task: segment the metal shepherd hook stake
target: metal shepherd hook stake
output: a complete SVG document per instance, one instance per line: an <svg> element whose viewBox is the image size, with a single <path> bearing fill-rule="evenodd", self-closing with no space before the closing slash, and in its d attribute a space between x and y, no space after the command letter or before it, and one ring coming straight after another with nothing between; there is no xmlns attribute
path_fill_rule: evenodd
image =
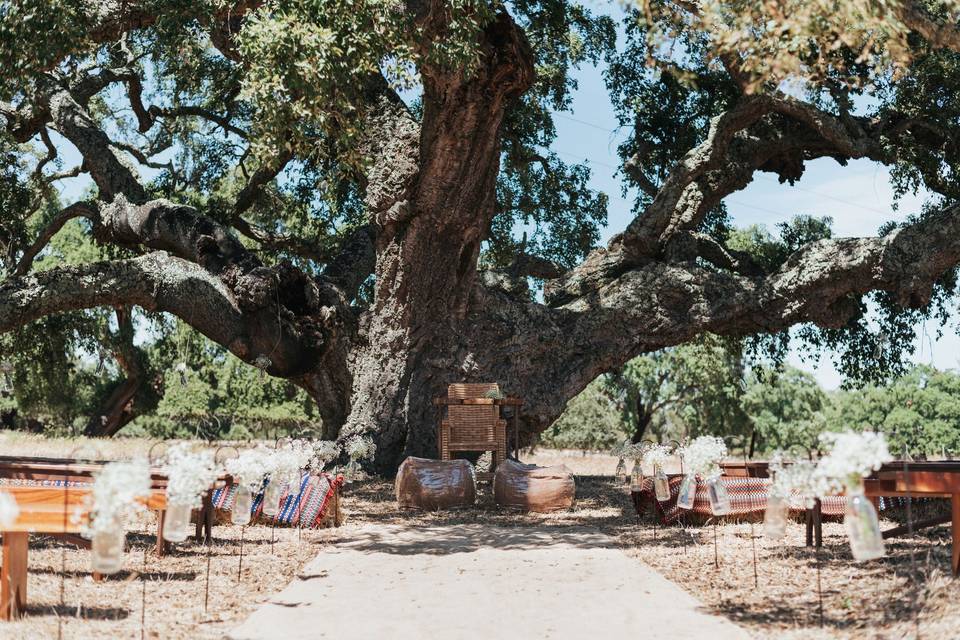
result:
<svg viewBox="0 0 960 640"><path fill-rule="evenodd" d="M239 545L239 557L237 577L238 584L241 580L242 565L243 555L243 545L244 539L245 525L241 525L241 531Z"/></svg>
<svg viewBox="0 0 960 640"><path fill-rule="evenodd" d="M212 540L208 537L206 541L207 551L207 561L205 583L204 612L208 611L210 575L211 549ZM234 453L234 457L239 457L239 451L236 447L229 445L219 445L215 451L214 458L215 464L220 465L225 460L221 460L220 455L224 449L231 449ZM240 561L242 566L242 539L244 530L242 526L241 531L241 557ZM224 486L224 492L228 491L229 485ZM238 566L238 583L240 578L240 569Z"/></svg>
<svg viewBox="0 0 960 640"><path fill-rule="evenodd" d="M147 581L147 557L149 545L145 540L143 551L141 577L142 588L141 589L141 607L140 634L141 640L144 640L145 636L146 599ZM147 456L148 464L151 470L158 462L154 455L154 451L157 446L167 447L163 441L157 441L149 448ZM166 544L162 538L163 533L162 526L158 528L158 535L162 539L158 540L158 544L162 545ZM158 516L161 520L161 526L163 521L163 517L159 511Z"/></svg>
<svg viewBox="0 0 960 640"><path fill-rule="evenodd" d="M63 634L63 615L65 611L65 589L67 556L66 545L62 545L61 550L61 568L59 596L60 600L60 613L57 617L57 640L62 640ZM84 443L75 448L69 453L68 458L72 463L80 463L83 459L79 454L85 451L91 454L87 459L93 462L103 457L99 450L88 443ZM68 474L64 481L63 532L67 533L69 524L69 511L70 478ZM82 613L82 603L78 603L78 616Z"/></svg>

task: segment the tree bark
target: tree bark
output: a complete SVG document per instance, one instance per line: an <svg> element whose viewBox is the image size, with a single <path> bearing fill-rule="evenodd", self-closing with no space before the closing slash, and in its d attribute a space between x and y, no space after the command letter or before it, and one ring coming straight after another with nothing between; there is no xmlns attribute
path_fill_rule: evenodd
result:
<svg viewBox="0 0 960 640"><path fill-rule="evenodd" d="M531 84L533 77L532 55L522 32L507 14L503 12L485 29L481 67L468 76L463 70L424 68L424 111L419 138L419 165L402 198L395 198L388 209L373 212L377 223L375 303L362 320L361 340L351 355L354 364L351 409L344 433L377 433L379 443L376 461L378 468L389 471L403 455L436 455L434 410L430 399L445 392L446 385L464 378L462 367L456 356L474 287L481 242L486 236L494 213L495 181L499 169L500 127L507 105Z"/></svg>
<svg viewBox="0 0 960 640"><path fill-rule="evenodd" d="M268 267L229 227L181 204L153 198L131 165L129 145L113 142L87 107L93 97L112 83L127 83L140 128L148 130L156 117L188 117L188 111L145 109L141 80L134 69L94 71L74 82L59 70L18 105L0 104L9 134L20 143L55 129L77 149L98 191L96 204L67 210L22 251L22 262L0 288L0 331L9 331L45 315L98 306L139 306L147 311L172 313L246 362L299 384L318 402L327 438L371 433L378 442L377 468L391 472L405 455L434 455L436 422L431 400L456 381L497 381L508 394L523 397L520 443L527 444L562 412L567 401L599 375L618 368L634 356L682 343L705 331L728 335L780 331L804 321L839 328L857 312L860 295L873 290L889 291L904 307L925 306L937 279L960 262L960 208L952 205L882 237L836 239L810 243L770 273L699 231L707 211L763 170L793 181L803 172L803 161L819 157L892 161L898 136L911 133L911 122L837 115L778 93L747 96L711 123L707 137L683 158L660 185L646 184L653 203L610 243L567 272L545 271L544 305L533 301L524 289L520 264L507 287L495 277L478 278L477 259L494 215L501 126L506 110L533 82L534 57L521 30L502 8L480 34L478 65L466 70L422 62L423 112L419 122L376 72L368 81L360 154L369 161L360 181L368 216L333 255L268 228L253 228L241 215L285 163L286 154L252 178L224 218L260 248L293 251L318 262L319 276L283 261ZM32 272L32 260L73 214L90 218L98 241L128 249L137 257ZM89 42L113 42L128 30L150 27L158 17L148 8L80 3L94 12ZM137 358L117 355L128 377L107 399L91 432L116 432L136 407ZM239 55L232 41L237 18L260 3L240 0L202 19L217 47L232 61ZM424 42L444 37L448 3L410 1L407 8ZM371 307L359 306L356 293L372 274L376 280ZM208 117L243 139L244 131L205 107L192 115ZM655 409L640 412L636 439L642 436Z"/></svg>

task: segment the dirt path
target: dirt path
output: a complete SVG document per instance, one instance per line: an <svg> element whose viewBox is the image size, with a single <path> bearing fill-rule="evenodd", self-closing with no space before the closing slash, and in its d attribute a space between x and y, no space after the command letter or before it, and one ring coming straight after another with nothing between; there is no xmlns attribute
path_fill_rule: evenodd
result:
<svg viewBox="0 0 960 640"><path fill-rule="evenodd" d="M747 639L747 633L725 619L704 612L694 598L638 560L626 556L609 537L590 527L496 526L485 524L451 524L429 525L363 523L341 532L345 541L324 549L285 590L261 606L229 636L234 640L292 640L312 638L443 639L537 638L564 639L637 637L676 640L708 638L712 640Z"/></svg>

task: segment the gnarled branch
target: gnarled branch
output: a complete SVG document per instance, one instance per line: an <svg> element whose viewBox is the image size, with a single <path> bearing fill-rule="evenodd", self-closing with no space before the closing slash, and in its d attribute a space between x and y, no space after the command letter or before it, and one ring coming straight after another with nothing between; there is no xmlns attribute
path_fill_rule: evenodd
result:
<svg viewBox="0 0 960 640"><path fill-rule="evenodd" d="M93 220L97 218L98 212L95 204L87 202L77 202L63 209L41 232L35 240L24 252L12 273L13 276L22 276L29 272L35 258L68 221L80 217L85 217Z"/></svg>

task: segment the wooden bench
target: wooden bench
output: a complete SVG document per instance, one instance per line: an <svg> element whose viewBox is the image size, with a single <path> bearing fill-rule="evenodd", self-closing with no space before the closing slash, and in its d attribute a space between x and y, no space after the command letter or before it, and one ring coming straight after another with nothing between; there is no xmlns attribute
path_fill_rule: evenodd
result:
<svg viewBox="0 0 960 640"><path fill-rule="evenodd" d="M918 498L949 498L951 502L951 515L930 518L905 525L893 527L883 532L883 538L891 538L924 528L951 522L952 547L951 564L954 576L960 576L960 461L895 461L886 464L864 481L865 495L877 504L879 498L907 497ZM723 472L728 475L769 478L769 463L765 461L732 461L722 463ZM822 546L822 517L817 499L813 508L807 510L806 518L807 534L807 546Z"/></svg>
<svg viewBox="0 0 960 640"><path fill-rule="evenodd" d="M33 486L1 485L0 490L10 493L18 503L21 512L16 522L2 532L2 563L0 577L4 589L0 593L0 620L7 620L20 616L26 601L26 589L29 533L59 537L84 548L90 548L90 541L80 536L80 528L71 517L77 505L82 505L92 489L93 474L108 461L79 462L71 459L53 458L0 456L0 479L29 481ZM163 556L167 546L162 536L164 515L166 508L166 477L155 468L151 473L151 494L145 506L158 513L156 553ZM205 495L196 527L196 541L211 542L215 511L212 501L214 487L233 485L232 476L223 474ZM339 526L342 518L339 490L335 488L325 519L325 526ZM34 483L60 483L60 486L43 486Z"/></svg>
<svg viewBox="0 0 960 640"><path fill-rule="evenodd" d="M22 480L33 483L92 483L95 472L108 462L103 460L81 462L75 459L50 457L0 456L0 480L8 481L6 486L10 486L10 481ZM209 543L212 539L212 529L214 522L214 511L211 501L213 486L210 491L205 494L196 527L195 537L197 541ZM165 510L157 510L157 531L156 554L161 557L167 552L168 544L162 539L162 532ZM167 477L158 469L151 469L151 488L160 491L166 489ZM89 547L89 542L74 535L64 534L60 536L79 546ZM220 476L216 485L229 482L229 476Z"/></svg>
<svg viewBox="0 0 960 640"><path fill-rule="evenodd" d="M80 532L80 524L74 516L76 509L83 506L92 489L78 487L4 487L17 501L20 511L16 521L2 530L2 565L0 569L0 620L10 620L22 616L27 600L27 579L29 535L34 534L77 536ZM145 502L146 507L153 510L162 511L166 509L166 496L163 490L153 490ZM86 515L81 512L80 520Z"/></svg>

